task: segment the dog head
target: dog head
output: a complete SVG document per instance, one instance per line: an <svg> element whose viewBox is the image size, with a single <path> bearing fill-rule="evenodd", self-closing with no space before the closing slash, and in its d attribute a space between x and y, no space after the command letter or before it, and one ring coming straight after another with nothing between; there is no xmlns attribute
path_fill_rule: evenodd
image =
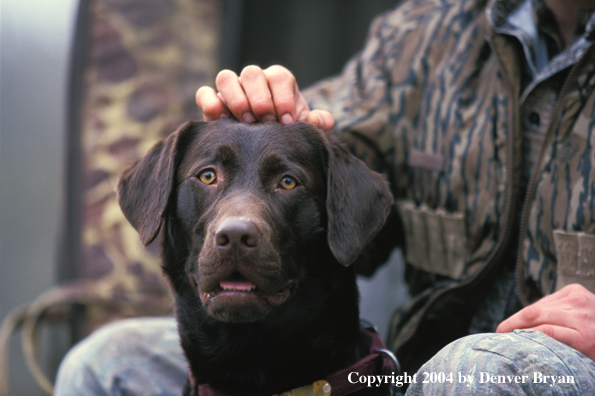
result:
<svg viewBox="0 0 595 396"><path fill-rule="evenodd" d="M249 322L261 320L283 305L304 286L309 273L322 270L311 264L327 254L333 262L324 265L349 266L369 240L379 231L388 214L392 200L388 185L379 174L373 172L330 137L308 124L242 124L231 121L189 122L154 147L140 160L124 171L118 183L118 200L125 216L136 229L145 245L154 240L164 224L164 268L177 294L190 294L210 317L222 322Z"/></svg>

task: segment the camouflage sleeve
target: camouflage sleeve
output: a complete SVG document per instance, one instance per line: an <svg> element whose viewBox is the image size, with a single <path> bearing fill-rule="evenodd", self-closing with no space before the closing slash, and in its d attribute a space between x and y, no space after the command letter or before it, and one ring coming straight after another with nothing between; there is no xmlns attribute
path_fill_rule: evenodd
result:
<svg viewBox="0 0 595 396"><path fill-rule="evenodd" d="M390 98L390 78L386 73L384 65L384 47L383 26L390 13L378 16L372 23L364 48L348 61L340 75L328 78L302 91L312 109L321 109L329 111L335 119L335 132L354 154L364 161L372 169L383 174L390 182L392 178L391 160L383 153L391 151L392 143L389 128ZM399 243L398 220L392 212L385 226L361 254L354 264L358 273L370 277L377 268L386 261L395 245Z"/></svg>
<svg viewBox="0 0 595 396"><path fill-rule="evenodd" d="M412 26L401 30L402 20L407 20L405 13L409 2L405 1L402 6L377 16L371 24L364 48L349 60L339 75L326 79L302 91L311 109L328 110L335 119L335 132L354 154L364 161L370 168L386 175L392 183L392 169L394 146L390 115L394 110L391 96L392 78L389 64L394 64L395 54L399 53L398 49L399 37Z"/></svg>

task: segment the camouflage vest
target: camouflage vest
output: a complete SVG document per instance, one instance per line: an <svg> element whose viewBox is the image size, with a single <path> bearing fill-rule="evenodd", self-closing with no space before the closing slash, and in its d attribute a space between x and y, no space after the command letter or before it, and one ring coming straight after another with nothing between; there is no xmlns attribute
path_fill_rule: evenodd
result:
<svg viewBox="0 0 595 396"><path fill-rule="evenodd" d="M410 288L417 297L395 316L388 342L409 370L417 368L445 344L467 333L469 318L479 298L502 265L516 265L521 299L526 304L569 283L579 282L595 293L595 165L595 57L593 16L583 37L547 66L551 72L544 78L523 86L524 50L517 39L497 32L495 26L518 5L519 1L499 1L489 6L480 0L411 0L374 20L364 49L348 63L342 73L305 91L312 108L329 110L335 117L337 130L351 148L372 167L388 174L397 203L395 221L404 237L403 247L410 272ZM521 189L522 137L530 127L543 128L541 142L528 184Z"/></svg>

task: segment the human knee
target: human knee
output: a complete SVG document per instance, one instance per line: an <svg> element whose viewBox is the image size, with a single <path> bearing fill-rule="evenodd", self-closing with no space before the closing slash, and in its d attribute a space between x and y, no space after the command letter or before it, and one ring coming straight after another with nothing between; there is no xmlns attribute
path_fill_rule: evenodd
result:
<svg viewBox="0 0 595 396"><path fill-rule="evenodd" d="M145 365L155 356L162 359L172 356L181 367L184 363L178 340L175 320L171 318L135 318L114 322L98 329L73 347L67 354L61 362L56 380L56 395L73 395L83 391L94 394L89 387L109 387L111 381L129 368L133 368Z"/></svg>
<svg viewBox="0 0 595 396"><path fill-rule="evenodd" d="M418 372L419 384L412 384L407 395L437 394L454 395L513 394L518 395L538 393L545 395L582 395L595 384L595 364L573 349L541 333L531 330L518 330L512 333L498 334L478 334L465 337L455 341L445 347L424 365Z"/></svg>

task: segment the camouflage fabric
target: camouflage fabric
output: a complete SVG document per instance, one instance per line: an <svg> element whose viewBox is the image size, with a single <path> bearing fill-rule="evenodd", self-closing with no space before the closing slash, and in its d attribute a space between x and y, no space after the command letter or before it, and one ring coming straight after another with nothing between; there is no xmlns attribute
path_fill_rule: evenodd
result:
<svg viewBox="0 0 595 396"><path fill-rule="evenodd" d="M176 321L172 316L158 318L133 318L114 322L95 331L83 342L75 346L64 359L59 369L54 396L106 395L181 396L189 371L188 364L181 349Z"/></svg>
<svg viewBox="0 0 595 396"><path fill-rule="evenodd" d="M396 313L388 340L406 371L413 372L451 340L467 335L472 316L487 290L496 302L511 293L507 285L518 276L518 293L529 302L556 289L562 282L591 279L594 259L590 243L595 230L593 156L595 57L592 50L593 17L588 18L580 37L571 47L556 55L554 44L548 44L550 61L540 69L537 53L523 34L509 24L509 17L521 3L516 1L432 0L412 0L378 18L373 25L365 48L347 65L343 73L306 91L312 107L330 110L337 120L337 132L370 166L388 174L398 203L391 222L379 240L391 248L403 235L409 285L416 295L409 305ZM533 362L553 375L573 375L577 384L563 389L568 394L592 394L594 363L576 351L538 332L518 332L506 335L477 335L457 340L428 362L422 370L468 375L470 369L483 370L491 375L511 375L533 370ZM153 342L132 345L135 337L117 327L95 345L95 336L75 350L71 356L90 356L81 367L81 358L66 359L58 389L69 389L69 384L80 383L79 394L91 394L86 385L101 393L108 389L121 394L152 394L141 384L126 382L141 365L133 361L137 351L161 345ZM130 322L130 332L139 329L151 340L151 329L175 334L173 318L163 329L141 322ZM433 389L410 388L409 394L442 394L448 389L464 395L466 390L435 385ZM505 392L535 394L533 384L500 389ZM125 363L111 356L122 357L116 346L123 343L131 348ZM159 360L169 353L179 358L179 347L169 342L172 351L158 350ZM382 248L363 255L373 266L378 264L374 253ZM164 380L156 377L147 379L147 387ZM541 395L562 390L544 386ZM100 355L86 352L101 345ZM182 364L178 370L180 379L186 371ZM113 365L96 365L101 361L111 361ZM533 141L544 148L535 151ZM536 172L524 171L533 164ZM493 387L481 388L489 395ZM502 317L509 308L500 307ZM496 277L498 287L490 287Z"/></svg>
<svg viewBox="0 0 595 396"><path fill-rule="evenodd" d="M591 16L576 42L559 54L548 52L549 62L541 69L527 67L534 58L523 34L511 27L509 17L523 1L413 0L375 19L364 49L347 64L342 74L316 85L305 92L312 108L329 110L335 118L337 131L352 149L372 167L388 173L397 202L395 219L405 237L404 248L411 291L418 296L394 317L388 342L412 371L449 342L468 333L470 318L491 282L504 267L516 265L518 294L525 304L556 290L563 282L578 281L594 292L595 174L595 91L595 53L592 40L595 34L595 16Z"/></svg>
<svg viewBox="0 0 595 396"><path fill-rule="evenodd" d="M517 330L513 333L503 334L482 334L465 337L450 344L442 350L417 372L417 382L411 384L407 391L406 396L430 395L459 396L498 395L583 396L595 394L595 362L579 352L535 330Z"/></svg>
<svg viewBox="0 0 595 396"><path fill-rule="evenodd" d="M122 302L153 304L162 313L163 308L172 307L172 296L161 272L158 241L145 250L136 232L125 219L116 201L115 186L119 173L133 161L139 158L158 141L173 132L182 122L199 117L194 98L196 87L202 84L212 84L218 69L219 31L223 2L216 0L154 0L149 2L136 0L94 0L90 9L90 33L87 66L85 72L85 99L83 105L82 145L84 165L84 210L82 243L84 255L81 273L84 278L96 281L105 294L111 294L114 300ZM120 314L96 308L89 315L89 329L114 319Z"/></svg>
<svg viewBox="0 0 595 396"><path fill-rule="evenodd" d="M595 394L595 362L573 349L537 331L525 330L507 334L481 334L463 338L449 345L422 367L413 380L413 374L409 373L410 388L406 391L408 396L425 395L454 395L458 396L499 395L563 395L568 396L591 395ZM117 322L104 327L92 334L86 342L77 345L66 357L59 372L55 396L104 395L150 396L181 395L183 386L188 374L188 368L179 344L175 318L136 318Z"/></svg>

